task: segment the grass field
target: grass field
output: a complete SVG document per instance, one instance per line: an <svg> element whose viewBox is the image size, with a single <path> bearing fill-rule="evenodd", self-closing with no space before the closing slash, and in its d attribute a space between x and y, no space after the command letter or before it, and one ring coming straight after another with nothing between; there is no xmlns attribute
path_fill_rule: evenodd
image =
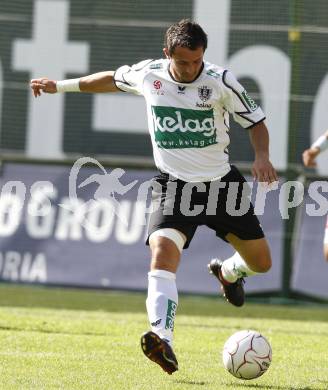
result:
<svg viewBox="0 0 328 390"><path fill-rule="evenodd" d="M149 328L144 307L145 295L140 293L125 293L52 289L1 285L0 290L0 389L71 389L150 390L224 390L263 389L290 390L328 389L328 306L287 306L246 304L243 308L237 309L217 298L182 296L179 304L175 334L175 351L179 361L179 371L171 376L167 375L156 365L144 357L139 346L140 334ZM221 360L221 350L226 339L235 331L248 328L261 331L270 341L273 349L273 362L267 373L257 380L243 381L236 379L224 370Z"/></svg>

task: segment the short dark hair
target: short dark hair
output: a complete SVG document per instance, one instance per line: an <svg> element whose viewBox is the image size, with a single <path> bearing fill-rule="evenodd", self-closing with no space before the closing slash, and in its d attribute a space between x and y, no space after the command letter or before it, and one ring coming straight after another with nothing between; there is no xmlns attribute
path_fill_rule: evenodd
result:
<svg viewBox="0 0 328 390"><path fill-rule="evenodd" d="M164 45L168 50L169 54L172 55L176 47L184 47L189 49L194 50L202 46L205 52L207 45L207 35L204 31L200 25L187 19L184 19L170 26L167 30L165 34Z"/></svg>

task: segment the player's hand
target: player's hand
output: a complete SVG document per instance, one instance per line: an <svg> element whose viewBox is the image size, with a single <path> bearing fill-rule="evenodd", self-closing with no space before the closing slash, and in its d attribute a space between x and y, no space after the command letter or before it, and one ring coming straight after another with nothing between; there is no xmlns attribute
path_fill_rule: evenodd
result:
<svg viewBox="0 0 328 390"><path fill-rule="evenodd" d="M304 151L302 156L304 165L307 167L316 167L317 165L316 161L315 160L320 151L319 148L310 148Z"/></svg>
<svg viewBox="0 0 328 390"><path fill-rule="evenodd" d="M256 180L260 182L272 183L278 181L278 176L275 170L270 161L267 157L257 157L254 162L253 165L252 169L252 173L254 180Z"/></svg>
<svg viewBox="0 0 328 390"><path fill-rule="evenodd" d="M32 90L35 97L41 96L41 92L53 94L57 92L56 81L52 80L50 80L47 78L40 78L36 79L32 79L30 83L30 86Z"/></svg>

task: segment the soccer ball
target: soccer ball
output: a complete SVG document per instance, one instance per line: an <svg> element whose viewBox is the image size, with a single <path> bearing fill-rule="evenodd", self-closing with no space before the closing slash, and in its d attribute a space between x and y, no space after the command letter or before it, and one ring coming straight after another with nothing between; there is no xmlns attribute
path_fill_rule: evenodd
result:
<svg viewBox="0 0 328 390"><path fill-rule="evenodd" d="M266 338L256 331L250 330L243 330L235 333L231 336L229 338L226 342L223 349L223 363L225 367L231 374L237 378L250 380L259 377L265 373L269 367L272 359L272 352L271 347Z"/></svg>

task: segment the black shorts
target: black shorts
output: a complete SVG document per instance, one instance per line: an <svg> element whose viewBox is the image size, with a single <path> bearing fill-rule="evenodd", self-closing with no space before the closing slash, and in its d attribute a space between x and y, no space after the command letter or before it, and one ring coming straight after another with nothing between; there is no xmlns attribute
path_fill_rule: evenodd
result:
<svg viewBox="0 0 328 390"><path fill-rule="evenodd" d="M258 219L254 213L254 209L249 199L250 189L245 179L235 166L231 166L231 171L220 180L202 183L188 183L171 177L164 172L153 178L152 201L154 209L150 216L148 228L148 237L146 243L148 245L149 236L154 232L163 228L175 228L188 237L183 249L188 248L198 226L204 225L215 231L217 236L226 241L226 234L232 233L241 239L248 240L264 238L264 234Z"/></svg>

